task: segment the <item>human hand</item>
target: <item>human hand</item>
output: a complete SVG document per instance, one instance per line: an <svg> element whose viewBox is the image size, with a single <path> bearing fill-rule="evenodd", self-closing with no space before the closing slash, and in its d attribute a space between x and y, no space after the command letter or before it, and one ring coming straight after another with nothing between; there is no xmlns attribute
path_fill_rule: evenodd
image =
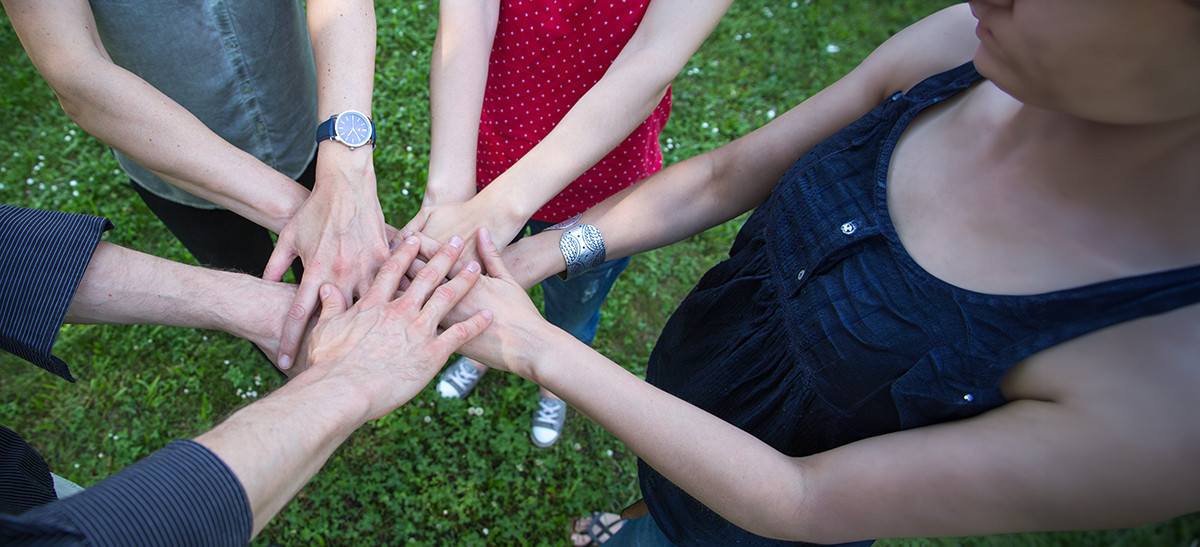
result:
<svg viewBox="0 0 1200 547"><path fill-rule="evenodd" d="M547 329L557 329L545 320L505 264L498 249L485 228L477 232L478 248L488 273L479 280L471 291L447 317L447 321L455 321L481 310L490 310L494 317L492 326L482 335L474 339L459 349L460 353L494 368L509 371L528 378L527 366L552 337L546 335Z"/></svg>
<svg viewBox="0 0 1200 547"><path fill-rule="evenodd" d="M321 286L322 311L310 338L309 360L311 373L324 374L321 378L336 377L361 393L368 406L367 419L380 418L408 401L429 383L452 353L485 330L491 322L492 314L485 310L466 316L460 321L446 321L445 316L480 278L480 265L472 261L449 281L443 283L448 271L461 255L463 241L455 236L436 254L403 293L397 293L401 280L419 250L419 240L410 237L380 268L371 286L356 303L348 308L343 294L329 283ZM446 325L439 335L439 322Z"/></svg>
<svg viewBox="0 0 1200 547"><path fill-rule="evenodd" d="M236 335L254 343L273 364L288 377L293 377L307 369L307 339L301 346L288 368L279 367L278 359L280 342L286 318L282 312L294 301L296 293L296 285L279 282L270 282L248 276L244 276L261 285L237 296L238 304L233 313L229 314L229 319L240 324L234 329L228 329ZM307 323L304 333L309 333L315 324L315 317ZM248 319L239 320L243 316Z"/></svg>
<svg viewBox="0 0 1200 547"><path fill-rule="evenodd" d="M465 241L463 254L459 264L472 260L480 260L477 249L476 234L480 228L485 228L498 240L506 243L517 236L525 222L525 218L513 218L481 194L463 202L453 202L430 206L423 206L422 210L402 231L404 236L419 232L423 239L421 257L428 258L451 236L461 236Z"/></svg>
<svg viewBox="0 0 1200 547"><path fill-rule="evenodd" d="M356 175L362 180L361 184L349 184L350 175L332 168L324 172L318 162L318 181L313 192L280 233L276 247L269 260L263 278L274 281L280 280L295 258L300 257L305 269L294 299L287 311L277 357L278 366L284 370L290 368L298 351L302 337L315 310L318 290L323 284L331 284L341 292L345 301L352 302L355 296L365 294L377 269L389 256L388 238L393 229L385 224L375 189L373 172L369 166Z"/></svg>

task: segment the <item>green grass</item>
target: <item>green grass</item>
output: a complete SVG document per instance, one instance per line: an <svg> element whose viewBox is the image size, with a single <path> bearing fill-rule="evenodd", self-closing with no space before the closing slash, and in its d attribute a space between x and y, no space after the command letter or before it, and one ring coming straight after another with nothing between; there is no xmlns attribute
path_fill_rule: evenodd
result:
<svg viewBox="0 0 1200 547"><path fill-rule="evenodd" d="M255 544L312 545L562 545L568 519L595 509L617 510L637 498L635 457L609 434L573 412L558 446L539 451L528 440L529 413L536 401L535 387L512 376L494 373L465 401L442 401L428 388L412 403L357 432L303 491L265 530ZM248 344L220 333L150 326L67 326L62 331L55 353L70 363L78 381L71 385L7 354L0 355L0 422L18 431L43 453L53 470L87 486L178 438L197 434L282 382ZM920 16L950 3L946 0L759 1L737 3L676 80L674 110L662 142L669 162L679 161L749 132L845 73L882 40ZM0 33L0 110L13 132L0 145L0 202L107 216L118 226L106 236L109 241L186 263L193 260L136 198L105 148L76 128L58 108L53 95L33 69L6 20ZM428 58L436 21L436 3L377 2L380 32L375 111L383 145L375 153L381 200L390 222L401 225L419 208L428 152ZM608 299L596 348L639 374L664 320L701 273L721 258L741 222L734 221L667 248L637 256ZM1200 537L1200 517L1193 515L1155 526L1093 533L1028 534L937 540L888 540L883 545L1195 545Z"/></svg>

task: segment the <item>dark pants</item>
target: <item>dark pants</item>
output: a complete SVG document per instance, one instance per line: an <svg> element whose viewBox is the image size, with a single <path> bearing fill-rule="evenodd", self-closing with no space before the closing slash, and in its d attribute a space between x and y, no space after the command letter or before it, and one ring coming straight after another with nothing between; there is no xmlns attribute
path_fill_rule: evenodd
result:
<svg viewBox="0 0 1200 547"><path fill-rule="evenodd" d="M268 230L228 210L207 210L179 204L162 198L148 191L135 182L130 182L133 188L149 208L169 229L200 264L210 267L241 272L261 277L275 244ZM315 157L296 181L311 190L315 180ZM298 281L302 275L302 268L299 258L293 262L292 271Z"/></svg>

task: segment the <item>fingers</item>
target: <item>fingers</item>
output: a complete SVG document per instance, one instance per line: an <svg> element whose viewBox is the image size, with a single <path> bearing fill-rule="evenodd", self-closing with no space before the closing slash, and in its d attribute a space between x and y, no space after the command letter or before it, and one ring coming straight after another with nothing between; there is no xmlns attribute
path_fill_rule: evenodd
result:
<svg viewBox="0 0 1200 547"><path fill-rule="evenodd" d="M423 230L428 219L429 214L427 209L422 208L414 217L399 230L399 233L402 240L407 238L413 234Z"/></svg>
<svg viewBox="0 0 1200 547"><path fill-rule="evenodd" d="M484 267L491 277L510 279L512 276L501 256L500 251L492 240L490 234L486 228L480 228L477 234L478 251Z"/></svg>
<svg viewBox="0 0 1200 547"><path fill-rule="evenodd" d="M462 251L463 239L455 235L430 259L426 266L416 273L406 291L405 296L422 303L426 301L432 293L442 282Z"/></svg>
<svg viewBox="0 0 1200 547"><path fill-rule="evenodd" d="M439 350L448 356L478 336L491 325L493 318L492 312L488 310L483 310L463 321L452 325L442 331L437 338L437 343L441 346Z"/></svg>
<svg viewBox="0 0 1200 547"><path fill-rule="evenodd" d="M291 246L281 241L278 242L271 255L264 270L263 279L270 281L281 281L283 276L290 267L293 261L298 255Z"/></svg>
<svg viewBox="0 0 1200 547"><path fill-rule="evenodd" d="M282 371L290 368L298 351L310 318L314 310L319 288L329 288L331 293L336 293L341 302L344 310L345 300L343 293L331 285L323 286L317 283L302 283L297 288L296 295L285 317L280 341L279 356L277 360L278 366Z"/></svg>
<svg viewBox="0 0 1200 547"><path fill-rule="evenodd" d="M379 303L389 302L400 288L406 274L414 260L420 248L420 239L415 237L408 237L392 256L381 265L372 284L362 295L363 305L367 306Z"/></svg>

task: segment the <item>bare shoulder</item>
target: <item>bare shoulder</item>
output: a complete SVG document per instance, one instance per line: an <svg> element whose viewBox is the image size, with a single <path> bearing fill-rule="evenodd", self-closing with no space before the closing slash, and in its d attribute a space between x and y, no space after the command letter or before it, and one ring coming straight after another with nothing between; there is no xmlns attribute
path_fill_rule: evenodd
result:
<svg viewBox="0 0 1200 547"><path fill-rule="evenodd" d="M979 44L975 31L977 22L966 3L962 3L940 10L907 27L879 46L852 74L857 73L872 82L878 94L885 97L897 91L905 91L930 76L958 66L972 59Z"/></svg>

